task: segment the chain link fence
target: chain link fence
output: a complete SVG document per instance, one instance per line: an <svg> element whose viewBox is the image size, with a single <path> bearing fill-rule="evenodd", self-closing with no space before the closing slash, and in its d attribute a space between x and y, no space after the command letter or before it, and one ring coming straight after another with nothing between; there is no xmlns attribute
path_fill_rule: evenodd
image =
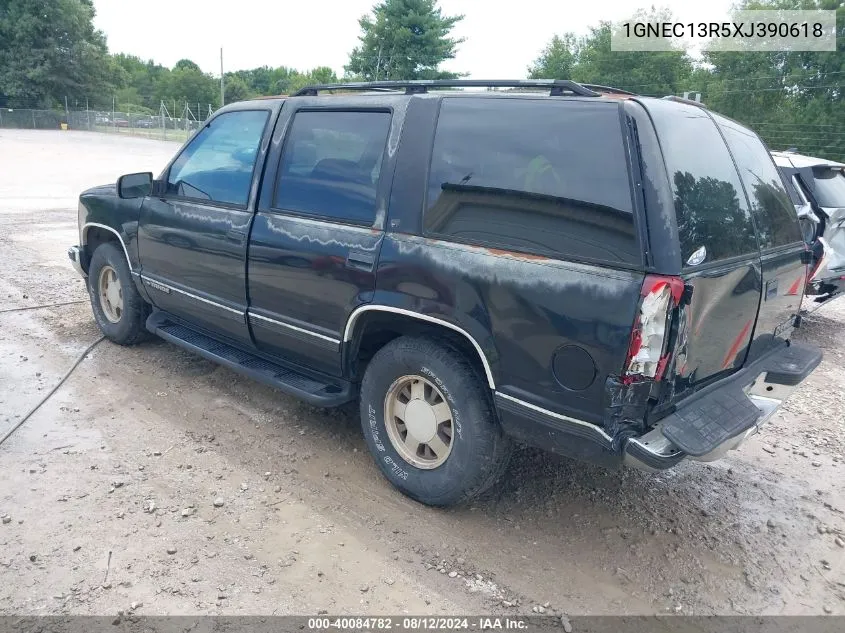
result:
<svg viewBox="0 0 845 633"><path fill-rule="evenodd" d="M171 116L163 107L159 114L146 114L127 112L89 110L75 111L35 109L0 108L0 129L5 128L52 130L71 130L123 134L171 141L184 142L190 135L204 124L205 116L196 117L192 110L185 108L182 116L178 117Z"/></svg>

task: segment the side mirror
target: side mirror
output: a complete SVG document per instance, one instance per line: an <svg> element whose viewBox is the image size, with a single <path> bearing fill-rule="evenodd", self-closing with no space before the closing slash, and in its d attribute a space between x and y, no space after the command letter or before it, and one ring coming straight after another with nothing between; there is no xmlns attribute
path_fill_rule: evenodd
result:
<svg viewBox="0 0 845 633"><path fill-rule="evenodd" d="M148 172L142 173L128 174L120 177L117 182L117 191L119 198L126 199L145 197L151 193L153 178L152 173Z"/></svg>

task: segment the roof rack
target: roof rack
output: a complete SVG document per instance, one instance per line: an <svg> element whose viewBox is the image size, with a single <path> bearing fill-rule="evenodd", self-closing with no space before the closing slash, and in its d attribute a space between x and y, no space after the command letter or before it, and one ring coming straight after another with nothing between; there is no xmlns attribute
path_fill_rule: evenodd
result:
<svg viewBox="0 0 845 633"><path fill-rule="evenodd" d="M674 95L669 95L662 97L662 99L699 107L704 109L708 109L706 105L698 101L688 99Z"/></svg>
<svg viewBox="0 0 845 633"><path fill-rule="evenodd" d="M550 96L563 96L566 92L579 96L597 97L601 94L586 86L570 80L550 80L546 79L526 80L504 80L440 79L431 80L384 81L343 83L315 85L304 87L292 96L317 96L319 92L324 91L346 90L351 91L391 91L404 89L405 94L424 94L430 89L469 87L504 88L548 88ZM609 91L614 89L605 89Z"/></svg>
<svg viewBox="0 0 845 633"><path fill-rule="evenodd" d="M591 90L601 93L616 94L621 95L638 96L637 93L631 92L617 88L602 85L582 83L580 85Z"/></svg>

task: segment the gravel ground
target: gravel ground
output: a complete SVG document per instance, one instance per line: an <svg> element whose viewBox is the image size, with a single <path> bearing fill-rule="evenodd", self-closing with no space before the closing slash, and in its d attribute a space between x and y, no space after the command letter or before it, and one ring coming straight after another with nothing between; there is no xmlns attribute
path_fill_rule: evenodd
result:
<svg viewBox="0 0 845 633"><path fill-rule="evenodd" d="M439 613L696 614L845 614L845 379L842 338L845 327L845 301L830 303L808 317L797 337L823 346L825 361L760 433L719 463L688 463L656 476L629 470L610 471L525 449L518 452L503 482L471 506L448 510L430 510L399 495L380 477L366 450L355 415L347 409L330 411L313 408L158 340L128 349L103 342L49 401L0 450L0 614L113 614L120 610L143 614ZM161 169L178 146L170 143L93 134L0 130L0 227L0 310L88 298L65 256L66 246L77 243L75 198L81 188L114 180L122 172ZM0 314L0 433L20 419L61 377L79 353L99 336L87 302L69 306Z"/></svg>

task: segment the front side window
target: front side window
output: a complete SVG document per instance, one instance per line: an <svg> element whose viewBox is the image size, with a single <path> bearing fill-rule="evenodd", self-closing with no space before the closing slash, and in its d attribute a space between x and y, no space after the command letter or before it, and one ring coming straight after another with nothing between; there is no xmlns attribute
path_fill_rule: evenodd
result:
<svg viewBox="0 0 845 633"><path fill-rule="evenodd" d="M765 248L784 245L796 242L802 239L795 210L784 187L780 174L775 165L768 150L755 133L736 123L718 115L714 115L722 130L743 182L756 222L761 248Z"/></svg>
<svg viewBox="0 0 845 633"><path fill-rule="evenodd" d="M754 227L739 177L727 148L715 124L705 111L699 107L658 100L649 102L674 194L674 202L683 262L688 263L695 261L691 256L704 247L704 264L732 257L759 253Z"/></svg>
<svg viewBox="0 0 845 633"><path fill-rule="evenodd" d="M206 125L183 151L170 168L167 184L167 194L171 196L199 199L242 206L247 203L260 142L269 114L266 110L236 111L221 114Z"/></svg>
<svg viewBox="0 0 845 633"><path fill-rule="evenodd" d="M617 104L591 103L553 99L468 98L444 98L439 115L431 163L424 223L426 232L450 239L539 254L638 264L642 259L635 232L628 172Z"/></svg>
<svg viewBox="0 0 845 633"><path fill-rule="evenodd" d="M303 214L329 218L351 223L371 225L375 219L377 190L392 114L382 111L302 111L295 115L286 139L279 171L273 207Z"/></svg>

